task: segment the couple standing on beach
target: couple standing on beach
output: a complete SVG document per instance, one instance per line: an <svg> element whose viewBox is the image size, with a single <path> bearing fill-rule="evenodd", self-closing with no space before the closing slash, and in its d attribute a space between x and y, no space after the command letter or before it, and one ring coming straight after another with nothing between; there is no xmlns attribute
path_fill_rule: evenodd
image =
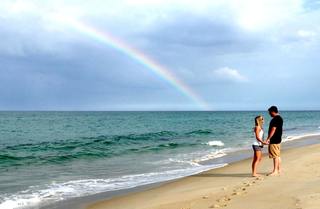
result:
<svg viewBox="0 0 320 209"><path fill-rule="evenodd" d="M255 136L255 140L252 145L254 153L252 164L252 177L260 176L257 174L257 167L262 158L262 151L263 145L268 145L268 149L269 157L273 159L273 171L269 175L271 176L280 174L281 159L280 156L280 146L282 139L282 134L283 120L278 111L278 108L275 106L271 106L268 110L269 114L272 118L269 125L268 136L266 140L263 140L264 131L263 130L264 118L260 115L255 118L255 126L254 130Z"/></svg>

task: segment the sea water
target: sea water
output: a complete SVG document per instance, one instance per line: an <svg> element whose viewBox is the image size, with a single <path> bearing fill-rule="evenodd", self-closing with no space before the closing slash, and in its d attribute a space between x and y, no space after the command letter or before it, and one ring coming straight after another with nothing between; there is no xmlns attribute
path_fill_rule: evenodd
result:
<svg viewBox="0 0 320 209"><path fill-rule="evenodd" d="M240 149L250 149L254 136L253 131L254 117L261 114L266 118L265 130L267 130L270 117L265 111L229 111L227 112L0 112L0 209L23 208L39 208L77 197L86 196L103 192L120 190L183 177L225 165L224 156ZM284 119L284 141L296 140L305 135L320 134L320 111L285 111L280 113ZM210 160L220 158L219 163Z"/></svg>

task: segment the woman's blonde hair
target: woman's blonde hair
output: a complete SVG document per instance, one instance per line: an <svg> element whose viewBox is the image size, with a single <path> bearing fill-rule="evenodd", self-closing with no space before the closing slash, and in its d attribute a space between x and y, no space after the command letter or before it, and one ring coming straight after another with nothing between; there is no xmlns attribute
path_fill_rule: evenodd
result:
<svg viewBox="0 0 320 209"><path fill-rule="evenodd" d="M259 127L263 128L263 119L264 121L263 116L259 115L260 116L255 117L255 126L261 126Z"/></svg>

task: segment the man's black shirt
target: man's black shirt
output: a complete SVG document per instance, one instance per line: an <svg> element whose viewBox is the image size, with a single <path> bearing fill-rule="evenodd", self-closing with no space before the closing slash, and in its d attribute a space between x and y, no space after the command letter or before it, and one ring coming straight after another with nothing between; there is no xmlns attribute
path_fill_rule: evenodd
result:
<svg viewBox="0 0 320 209"><path fill-rule="evenodd" d="M269 129L269 135L272 128L272 127L276 127L275 133L274 134L270 139L270 144L277 144L281 143L282 139L282 134L283 120L281 116L280 115L276 115L278 116L273 117L271 121L270 120Z"/></svg>

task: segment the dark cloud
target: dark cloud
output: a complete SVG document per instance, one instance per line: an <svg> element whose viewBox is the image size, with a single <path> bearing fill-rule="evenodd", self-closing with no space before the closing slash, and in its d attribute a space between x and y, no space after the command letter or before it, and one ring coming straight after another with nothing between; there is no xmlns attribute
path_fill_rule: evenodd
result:
<svg viewBox="0 0 320 209"><path fill-rule="evenodd" d="M117 108L120 104L125 107L135 104L148 104L172 102L171 97L163 98L173 93L165 81L160 80L157 76L144 66L113 49L106 47L97 48L92 46L76 46L65 55L61 54L57 56L51 54L31 53L22 56L4 55L0 56L0 61L2 65L0 72L3 76L0 79L0 94L1 98L0 107L2 109L89 109L109 107ZM174 98L179 98L183 101L187 100L173 89Z"/></svg>
<svg viewBox="0 0 320 209"><path fill-rule="evenodd" d="M144 39L144 42L142 50L147 54L162 63L180 77L187 82L201 84L201 82L211 82L209 75L216 69L223 67L230 66L230 62L220 62L227 59L229 60L233 59L232 55L247 54L254 53L262 49L267 45L270 45L270 41L249 33L240 28L236 23L231 20L214 19L189 13L181 13L179 14L174 14L171 18L157 21L154 26L143 32L140 37L136 35L132 36L138 40ZM129 41L133 38L129 36ZM229 56L229 59L223 56Z"/></svg>
<svg viewBox="0 0 320 209"><path fill-rule="evenodd" d="M294 27L294 19L288 28L283 26L274 30L257 32L246 30L238 25L234 17L227 18L223 15L203 15L180 10L177 12L167 13L167 18L157 18L145 28L139 19L105 19L98 15L86 22L102 32L106 31L123 40L129 45L136 48L168 69L216 109L251 109L264 108L267 104L275 103L290 108L316 107L320 100L315 98L317 87L319 46L315 31L313 40L307 39L312 33L308 33L310 27L304 28L301 22ZM0 43L0 109L66 109L70 110L96 109L111 110L122 109L198 109L199 107L165 80L127 54L67 27L52 26L37 16L20 16L22 17L6 18L0 17L0 32L2 41ZM239 74L248 78L248 82L231 82L222 75L218 76L213 73L220 68L236 69ZM315 1L306 3L306 8L316 8ZM301 34L297 33L300 29L306 31ZM303 18L308 19L307 15Z"/></svg>
<svg viewBox="0 0 320 209"><path fill-rule="evenodd" d="M144 38L148 39L151 45L169 47L178 49L190 48L190 50L195 50L199 49L208 50L212 52L229 53L256 49L260 44L260 38L251 35L242 30L232 21L224 21L217 19L210 19L207 17L203 17L190 14L181 14L176 16L168 21L156 23L158 25L153 29L144 34Z"/></svg>

